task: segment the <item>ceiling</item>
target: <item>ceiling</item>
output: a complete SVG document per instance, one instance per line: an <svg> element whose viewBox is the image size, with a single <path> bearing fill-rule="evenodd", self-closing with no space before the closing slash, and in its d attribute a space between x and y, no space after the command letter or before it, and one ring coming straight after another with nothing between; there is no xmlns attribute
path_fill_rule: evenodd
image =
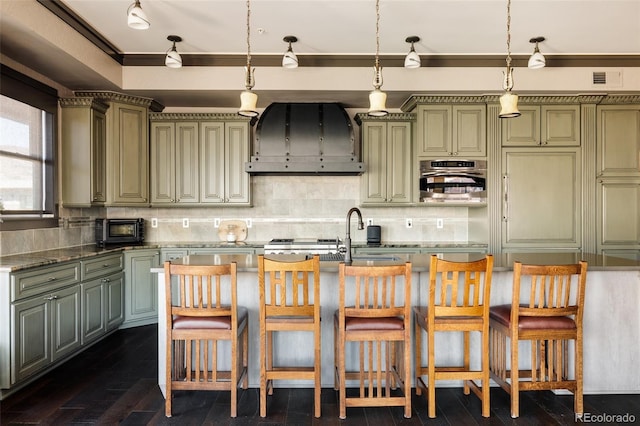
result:
<svg viewBox="0 0 640 426"><path fill-rule="evenodd" d="M151 27L144 31L131 30L126 25L126 11L132 0L62 0L66 4L123 53L163 53L171 46L166 37L172 33L184 38L178 46L180 53L241 54L246 53L246 2L241 0L141 0L142 7L151 21ZM512 0L511 12L512 52L517 53L532 53L530 38L541 35L547 38L543 45L543 52L553 54L640 54L640 1L635 0ZM405 41L407 36L418 35L421 39L416 48L419 53L444 55L453 54L478 55L506 53L506 0L380 0L380 54L406 54L409 46ZM283 36L294 35L300 40L293 45L295 52L301 55L311 54L354 55L372 54L375 50L375 2L371 0L252 0L251 5L251 49L256 54L282 54L287 48Z"/></svg>
<svg viewBox="0 0 640 426"><path fill-rule="evenodd" d="M166 39L169 34L179 35L184 40L176 46L189 66L189 56L210 56L224 64L224 58L235 58L234 66L242 66L247 49L247 5L243 0L140 0L152 26L144 31L129 29L126 23L127 9L133 0L53 0L78 16L98 38L114 50L119 61L125 65L162 65L163 57L172 44ZM379 29L379 53L384 58L396 58L395 62L381 64L385 67L402 65L401 59L409 51L408 36L418 36L422 39L415 46L423 61L423 67L437 66L436 58L467 57L476 61L499 56L503 64L506 51L507 2L503 0L380 0ZM376 49L376 13L374 0L251 0L251 54L258 62L263 55L277 62L286 49L283 36L294 35L300 40L292 46L302 66L323 66L317 58L366 58L360 66L372 67L370 61ZM583 57L624 56L640 58L640 0L511 0L511 53L524 59L534 50L529 38L540 36L547 38L539 47L552 67L554 55ZM104 77L95 76L73 62L52 64L48 59L55 55L50 46L40 46L26 28L0 14L0 39L3 53L72 89L105 88ZM180 91L168 89L160 96L165 104L181 104ZM26 0L0 0L3 5ZM325 97L334 98L340 94L326 92ZM227 95L237 98L237 91Z"/></svg>

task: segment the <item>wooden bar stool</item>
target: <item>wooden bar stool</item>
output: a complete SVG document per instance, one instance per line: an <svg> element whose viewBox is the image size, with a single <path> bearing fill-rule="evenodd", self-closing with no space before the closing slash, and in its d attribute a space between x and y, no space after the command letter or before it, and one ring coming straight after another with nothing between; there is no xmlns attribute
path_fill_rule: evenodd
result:
<svg viewBox="0 0 640 426"><path fill-rule="evenodd" d="M237 307L236 263L212 266L178 265L168 261L164 263L166 299L166 390L165 413L168 418L172 415L173 390L229 390L231 394L231 417L237 417L237 388L240 383L245 390L248 385L247 365L248 357L247 308ZM230 341L230 357L218 359L218 343L222 341ZM231 363L229 370L219 370L219 361ZM172 277L176 285L172 290Z"/></svg>
<svg viewBox="0 0 640 426"><path fill-rule="evenodd" d="M493 262L493 255L487 255L484 259L468 262L455 262L439 259L436 255L432 255L430 265L429 298L427 306L414 307L415 317L415 350L416 392L419 396L423 389L427 389L428 415L431 419L436 416L435 393L435 380L463 380L463 392L468 395L471 389L482 401L482 417L490 417L489 354L489 309ZM435 332L463 332L463 356L462 365L450 366L436 366L435 357ZM479 332L481 336L481 369L472 369L470 365L470 332ZM427 366L422 366L422 334L424 330L427 334ZM481 380L482 386L478 385L474 380ZM427 376L427 384L423 381L422 376Z"/></svg>
<svg viewBox="0 0 640 426"><path fill-rule="evenodd" d="M404 418L411 418L411 262L399 265L375 266L348 266L343 263L339 263L339 307L334 316L335 387L339 392L339 418L346 418L346 407L387 406L404 406ZM357 357L359 366L358 371L346 371L346 351L348 342L352 342L350 348L356 347L349 358ZM355 381L358 386L358 396L346 396L347 381Z"/></svg>
<svg viewBox="0 0 640 426"><path fill-rule="evenodd" d="M511 416L516 419L519 415L519 391L565 389L574 393L574 412L580 417L583 413L583 313L587 271L587 263L581 260L578 264L562 265L524 265L516 261L514 265L512 304L495 306L490 309L491 377L511 396ZM529 341L531 348L531 366L524 369L520 362L519 341ZM573 372L569 371L569 341L574 341ZM510 359L510 368L506 365Z"/></svg>
<svg viewBox="0 0 640 426"><path fill-rule="evenodd" d="M314 255L312 259L292 260L267 258L259 254L258 259L260 345L260 416L265 418L267 410L267 394L273 395L273 380L312 380L314 385L314 417L320 417L321 413L320 397L321 393L321 349L320 308L320 266L319 255ZM274 365L274 332L298 332L300 331L312 332L313 336L313 367ZM283 348L283 352L298 350L295 348Z"/></svg>

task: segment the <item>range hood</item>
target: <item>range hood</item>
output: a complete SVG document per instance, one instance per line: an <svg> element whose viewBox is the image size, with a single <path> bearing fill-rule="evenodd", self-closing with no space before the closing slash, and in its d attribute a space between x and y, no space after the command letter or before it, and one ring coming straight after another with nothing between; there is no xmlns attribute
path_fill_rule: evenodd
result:
<svg viewBox="0 0 640 426"><path fill-rule="evenodd" d="M365 171L365 164L358 161L359 150L354 137L353 126L344 108L339 103L272 103L265 110L258 121L251 159L245 166L245 170L252 175L283 174L299 175L306 174L339 175L359 175Z"/></svg>

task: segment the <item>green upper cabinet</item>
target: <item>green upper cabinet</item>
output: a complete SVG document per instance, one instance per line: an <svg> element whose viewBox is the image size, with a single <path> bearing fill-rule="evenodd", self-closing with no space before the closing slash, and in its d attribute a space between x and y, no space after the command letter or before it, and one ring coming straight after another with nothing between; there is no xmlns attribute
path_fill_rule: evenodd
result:
<svg viewBox="0 0 640 426"><path fill-rule="evenodd" d="M64 165L61 170L62 183L61 188L61 195L63 206L68 207L87 207L95 205L103 205L106 200L106 162L107 132L106 113L108 106L90 97L60 99L61 113L61 160Z"/></svg>
<svg viewBox="0 0 640 426"><path fill-rule="evenodd" d="M106 141L104 148L98 147L94 148L94 174L92 186L100 187L103 177L106 183L106 192L103 198L103 206L149 206L149 130L148 111L152 104L153 100L109 91L84 91L75 93L79 97L86 97L105 104L108 108L105 114L104 126L106 130ZM105 162L96 162L103 150L106 158ZM99 134L98 118L93 120L95 132ZM72 167L73 180L81 180L76 173L75 166ZM92 193L100 193L95 188ZM64 169L70 167L65 163ZM104 164L104 170L99 169ZM63 121L63 134L65 125ZM80 145L77 149L83 149ZM94 136L94 146L96 140Z"/></svg>
<svg viewBox="0 0 640 426"><path fill-rule="evenodd" d="M486 157L486 108L485 104L469 105L439 105L418 105L416 110L417 122L416 155L431 157L450 157L457 156L462 158L473 157Z"/></svg>
<svg viewBox="0 0 640 426"><path fill-rule="evenodd" d="M249 152L251 129L251 119L232 114L152 113L150 117L151 143L151 205L176 206L229 204L250 206L250 175L244 171L244 163L249 160Z"/></svg>
<svg viewBox="0 0 640 426"><path fill-rule="evenodd" d="M411 129L411 122L406 120L400 121L391 114L389 118L368 120L366 116L358 116L358 120L362 121L361 132L363 151L363 160L366 165L366 171L361 178L361 204L387 205L410 204L412 200L412 189L413 183L411 146L412 142Z"/></svg>
<svg viewBox="0 0 640 426"><path fill-rule="evenodd" d="M580 146L580 105L520 105L519 109L521 113L520 117L502 120L502 146Z"/></svg>
<svg viewBox="0 0 640 426"><path fill-rule="evenodd" d="M199 127L197 122L176 122L151 122L151 205L172 204L186 204L199 202Z"/></svg>
<svg viewBox="0 0 640 426"><path fill-rule="evenodd" d="M119 102L112 102L107 113L109 146L107 156L111 159L108 171L108 191L107 204L116 205L147 205L149 201L149 152L147 107Z"/></svg>
<svg viewBox="0 0 640 426"><path fill-rule="evenodd" d="M596 175L604 177L608 176L625 177L640 177L640 105L603 105L597 107L598 126L597 137L597 166Z"/></svg>
<svg viewBox="0 0 640 426"><path fill-rule="evenodd" d="M200 199L203 204L221 204L250 205L250 175L244 171L244 163L249 161L250 131L250 121L246 120L216 122L210 121L200 122L201 154L200 158L201 180Z"/></svg>

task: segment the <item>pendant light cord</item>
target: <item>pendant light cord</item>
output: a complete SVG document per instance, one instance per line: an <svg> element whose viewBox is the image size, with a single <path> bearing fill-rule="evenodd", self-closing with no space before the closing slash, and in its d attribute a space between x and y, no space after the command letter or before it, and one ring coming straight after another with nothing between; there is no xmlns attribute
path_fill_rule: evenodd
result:
<svg viewBox="0 0 640 426"><path fill-rule="evenodd" d="M247 32L247 67L249 68L251 64L251 55L250 34L250 13L251 15L250 6L250 0L247 0L246 5L247 3L247 18L246 22Z"/></svg>
<svg viewBox="0 0 640 426"><path fill-rule="evenodd" d="M376 0L376 48L374 68L374 78L373 85L376 90L379 90L383 83L381 70L379 58L379 27L380 15L379 0Z"/></svg>
<svg viewBox="0 0 640 426"><path fill-rule="evenodd" d="M246 72L245 85L247 90L251 90L254 85L254 81L251 68L251 55L250 32L250 19L251 13L250 4L250 0L247 0L246 4L247 6L247 18L246 22L247 34L247 58L246 69L245 67Z"/></svg>
<svg viewBox="0 0 640 426"><path fill-rule="evenodd" d="M379 68L379 22L380 18L379 7L379 0L376 0L376 48L375 63L376 69Z"/></svg>
<svg viewBox="0 0 640 426"><path fill-rule="evenodd" d="M504 89L509 92L513 87L512 75L511 66L511 62L510 39L511 13L510 15L511 5L511 0L507 0L507 18L506 22L507 34L507 51L506 64L505 85Z"/></svg>

